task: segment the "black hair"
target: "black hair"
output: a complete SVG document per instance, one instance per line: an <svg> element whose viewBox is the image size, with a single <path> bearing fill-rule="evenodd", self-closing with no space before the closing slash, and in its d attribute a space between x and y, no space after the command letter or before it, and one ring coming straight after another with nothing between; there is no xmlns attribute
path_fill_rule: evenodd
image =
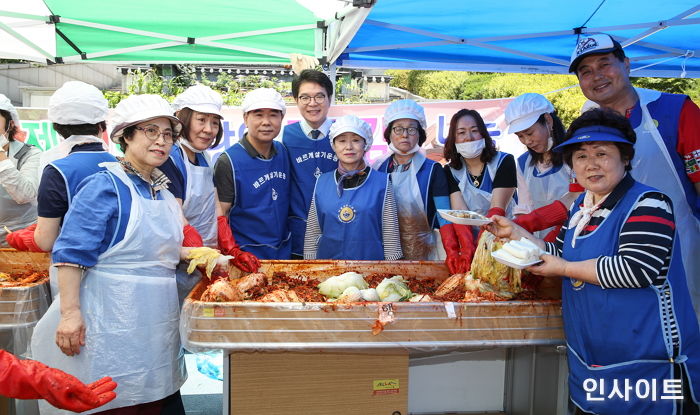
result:
<svg viewBox="0 0 700 415"><path fill-rule="evenodd" d="M6 137L10 141L14 141L14 136L17 132L18 126L15 124L10 112L5 110L0 110L0 114L5 120ZM10 122L12 124L10 127Z"/></svg>
<svg viewBox="0 0 700 415"><path fill-rule="evenodd" d="M67 138L73 135L92 135L96 136L100 134L100 131L106 131L106 124L104 120L100 122L95 124L86 124L68 125L53 123L53 129L60 135L65 138Z"/></svg>
<svg viewBox="0 0 700 415"><path fill-rule="evenodd" d="M553 148L565 141L564 138L566 134L566 131L560 118L556 115L556 111L548 114L550 114L553 124L552 128ZM552 151L550 149L551 161L553 166L557 167L563 165L563 159L561 153ZM531 157L531 165L535 165L543 160L543 154L538 153L529 148L527 150ZM541 114L536 122L546 127L546 119L545 114Z"/></svg>
<svg viewBox="0 0 700 415"><path fill-rule="evenodd" d="M321 86L326 90L328 98L331 98L333 94L333 83L326 74L320 71L312 69L307 69L302 71L299 75L294 77L292 83L292 94L294 99L298 99L300 86L304 83L307 82L315 83Z"/></svg>
<svg viewBox="0 0 700 415"><path fill-rule="evenodd" d="M594 108L585 112L579 117L573 121L565 137L565 141L573 137L574 133L581 128L592 126L602 126L614 128L621 132L630 143L612 142L620 151L621 159L627 162L625 168L626 172L632 169L631 162L635 154L634 143L636 143L636 134L628 119L615 111L608 109ZM562 152L565 161L569 167L572 167L572 161L573 153L579 149L585 142L565 146Z"/></svg>
<svg viewBox="0 0 700 415"><path fill-rule="evenodd" d="M188 132L189 134L189 127L190 123L195 111L187 107L178 110L177 117L183 125L180 135L189 141ZM222 120L219 116L219 129L215 138L212 144L209 148L214 148L218 146L221 141L223 134L223 129Z"/></svg>
<svg viewBox="0 0 700 415"><path fill-rule="evenodd" d="M461 109L452 116L444 148L444 156L450 166L455 169L461 169L462 165L462 157L457 150L455 145L457 125L459 119L465 116L471 116L475 121L478 129L482 137L485 141L485 145L480 157L480 160L485 164L491 161L498 151L493 140L490 136L483 120L483 119L477 111L472 109Z"/></svg>
<svg viewBox="0 0 700 415"><path fill-rule="evenodd" d="M127 137L128 139L132 138L135 134L137 127L137 125L133 125L128 127L127 127L123 130L122 134L118 139L118 144L122 153L125 153L128 146L128 144L126 141Z"/></svg>
<svg viewBox="0 0 700 415"><path fill-rule="evenodd" d="M422 127L418 121L416 121L417 123L418 137L419 135L418 142L418 146L422 146L426 140L427 136L426 131ZM389 145L391 142L391 132L393 125L396 120L390 122L383 133L385 140Z"/></svg>

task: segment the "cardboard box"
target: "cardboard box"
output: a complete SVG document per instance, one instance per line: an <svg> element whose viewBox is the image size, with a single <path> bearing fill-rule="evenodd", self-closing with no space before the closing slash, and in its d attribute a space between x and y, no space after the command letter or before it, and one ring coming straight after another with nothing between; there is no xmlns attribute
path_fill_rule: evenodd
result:
<svg viewBox="0 0 700 415"><path fill-rule="evenodd" d="M406 415L408 407L408 353L404 351L392 351L385 354L296 352L235 352L230 354L229 397L230 415L286 415L293 414L316 415L357 415Z"/></svg>

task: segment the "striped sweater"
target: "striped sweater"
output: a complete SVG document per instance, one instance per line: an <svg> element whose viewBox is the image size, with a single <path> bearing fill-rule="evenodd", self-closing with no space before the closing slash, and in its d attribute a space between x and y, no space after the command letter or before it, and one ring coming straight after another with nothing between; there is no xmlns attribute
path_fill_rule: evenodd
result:
<svg viewBox="0 0 700 415"><path fill-rule="evenodd" d="M382 235L385 260L400 260L403 256L399 232L399 227L396 215L396 204L392 188L390 186L386 193L386 197L382 214ZM304 259L309 260L316 259L316 255L318 248L318 243L322 233L316 209L315 193L311 202L307 222L307 228L305 236L304 249ZM363 184L369 174L365 174L352 177L343 181L343 189L355 188ZM365 173L369 172L370 167L366 167ZM336 180L340 177L336 170Z"/></svg>
<svg viewBox="0 0 700 415"><path fill-rule="evenodd" d="M670 263L675 229L672 204L669 197L659 192L647 192L635 203L630 214L621 229L618 242L619 249L616 255L598 257L597 262L597 276L602 288L642 288L652 285L660 287L664 284ZM592 232L600 225L634 182L628 174L618 185L603 203L599 209L594 212L591 220L581 233L582 236ZM564 236L569 224L564 224L555 242L547 242L547 252L561 257Z"/></svg>

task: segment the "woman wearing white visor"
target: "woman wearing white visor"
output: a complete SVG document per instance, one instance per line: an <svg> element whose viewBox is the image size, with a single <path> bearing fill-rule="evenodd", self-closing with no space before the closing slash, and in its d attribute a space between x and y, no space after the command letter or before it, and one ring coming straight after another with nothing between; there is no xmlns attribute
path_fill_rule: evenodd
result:
<svg viewBox="0 0 700 415"><path fill-rule="evenodd" d="M13 231L22 229L36 222L37 216L37 207L36 203L38 184L38 171L40 152L37 148L16 140L16 136L19 130L19 119L17 111L5 95L0 94L0 247L7 247L9 241L5 240L7 233L6 229Z"/></svg>
<svg viewBox="0 0 700 415"><path fill-rule="evenodd" d="M211 159L206 150L218 146L223 134L221 109L223 101L219 93L204 85L194 85L175 98L173 105L176 115L183 125L181 137L173 147L169 158L161 169L171 181L169 188L182 206L184 216L189 225L185 225L183 246L205 246L219 249L222 254L234 256L232 263L245 272L256 272L260 264L255 256L240 249L233 236L229 223L220 206L214 183ZM189 275L181 265L178 269L178 284L180 300L184 298L199 279L195 274Z"/></svg>
<svg viewBox="0 0 700 415"><path fill-rule="evenodd" d="M322 174L317 180L312 199L306 229L304 259L379 260L398 260L402 255L395 201L389 175L372 169L365 163L364 156L372 145L373 140L372 129L367 123L353 115L346 115L336 120L331 127L329 135L332 147L338 158L339 164L336 170Z"/></svg>
<svg viewBox="0 0 700 415"><path fill-rule="evenodd" d="M571 168L564 163L561 154L551 150L563 141L566 131L553 106L544 96L534 93L527 93L519 96L509 104L505 111L505 120L508 125L508 133L514 133L529 150L517 158L518 188L518 203L513 212L517 215L515 222L531 232L541 231L535 235L548 241L552 241L556 238L559 228L567 218L568 207L583 190L574 180Z"/></svg>
<svg viewBox="0 0 700 415"><path fill-rule="evenodd" d="M71 204L60 234L54 245L52 259L58 270L59 296L36 326L32 340L32 347L38 360L72 374L84 382L91 382L109 373L119 385L117 398L100 409L117 409L114 413L138 413L148 408L154 413L185 414L178 388L185 382L186 374L179 333L179 308L175 275L175 269L180 260L184 259L189 248L181 248L183 223L180 206L167 188L168 179L157 168L167 160L174 141L181 129L181 122L173 116L170 104L158 95L136 95L123 100L115 109L111 139L121 147L124 157L117 162L103 163L104 170L83 181ZM43 415L54 409L40 403Z"/></svg>
<svg viewBox="0 0 700 415"><path fill-rule="evenodd" d="M471 232L468 227L448 223L437 214L437 209L450 209L449 191L444 171L439 163L428 159L420 149L426 138L426 121L423 107L411 99L394 101L386 110L384 116L384 137L389 145L390 153L378 162L375 168L379 171L391 174L393 188L397 203L402 249L405 259L414 260L437 260L437 248L433 229L440 229L441 239L447 255L446 263L451 273L466 272L465 263L461 258L457 232Z"/></svg>

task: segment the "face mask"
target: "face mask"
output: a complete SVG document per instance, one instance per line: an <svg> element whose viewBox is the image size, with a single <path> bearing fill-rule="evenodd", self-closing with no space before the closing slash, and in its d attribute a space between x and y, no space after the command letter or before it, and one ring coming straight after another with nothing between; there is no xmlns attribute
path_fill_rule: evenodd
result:
<svg viewBox="0 0 700 415"><path fill-rule="evenodd" d="M411 149L407 152L403 152L397 149L392 143L389 144L389 149L394 153L400 155L408 155L413 154L419 151L420 147L417 143L412 149Z"/></svg>
<svg viewBox="0 0 700 415"><path fill-rule="evenodd" d="M480 156L485 146L485 139L482 139L469 142L457 143L455 145L457 150L464 158L468 159L475 158Z"/></svg>
<svg viewBox="0 0 700 415"><path fill-rule="evenodd" d="M204 151L202 150L198 150L193 147L185 138L181 138L179 141L179 143L195 153L201 153Z"/></svg>
<svg viewBox="0 0 700 415"><path fill-rule="evenodd" d="M554 143L553 142L553 137L550 135L548 138L546 151L550 151L552 148Z"/></svg>
<svg viewBox="0 0 700 415"><path fill-rule="evenodd" d="M4 148L5 145L9 144L9 141L5 135L6 134L0 134L0 148Z"/></svg>

